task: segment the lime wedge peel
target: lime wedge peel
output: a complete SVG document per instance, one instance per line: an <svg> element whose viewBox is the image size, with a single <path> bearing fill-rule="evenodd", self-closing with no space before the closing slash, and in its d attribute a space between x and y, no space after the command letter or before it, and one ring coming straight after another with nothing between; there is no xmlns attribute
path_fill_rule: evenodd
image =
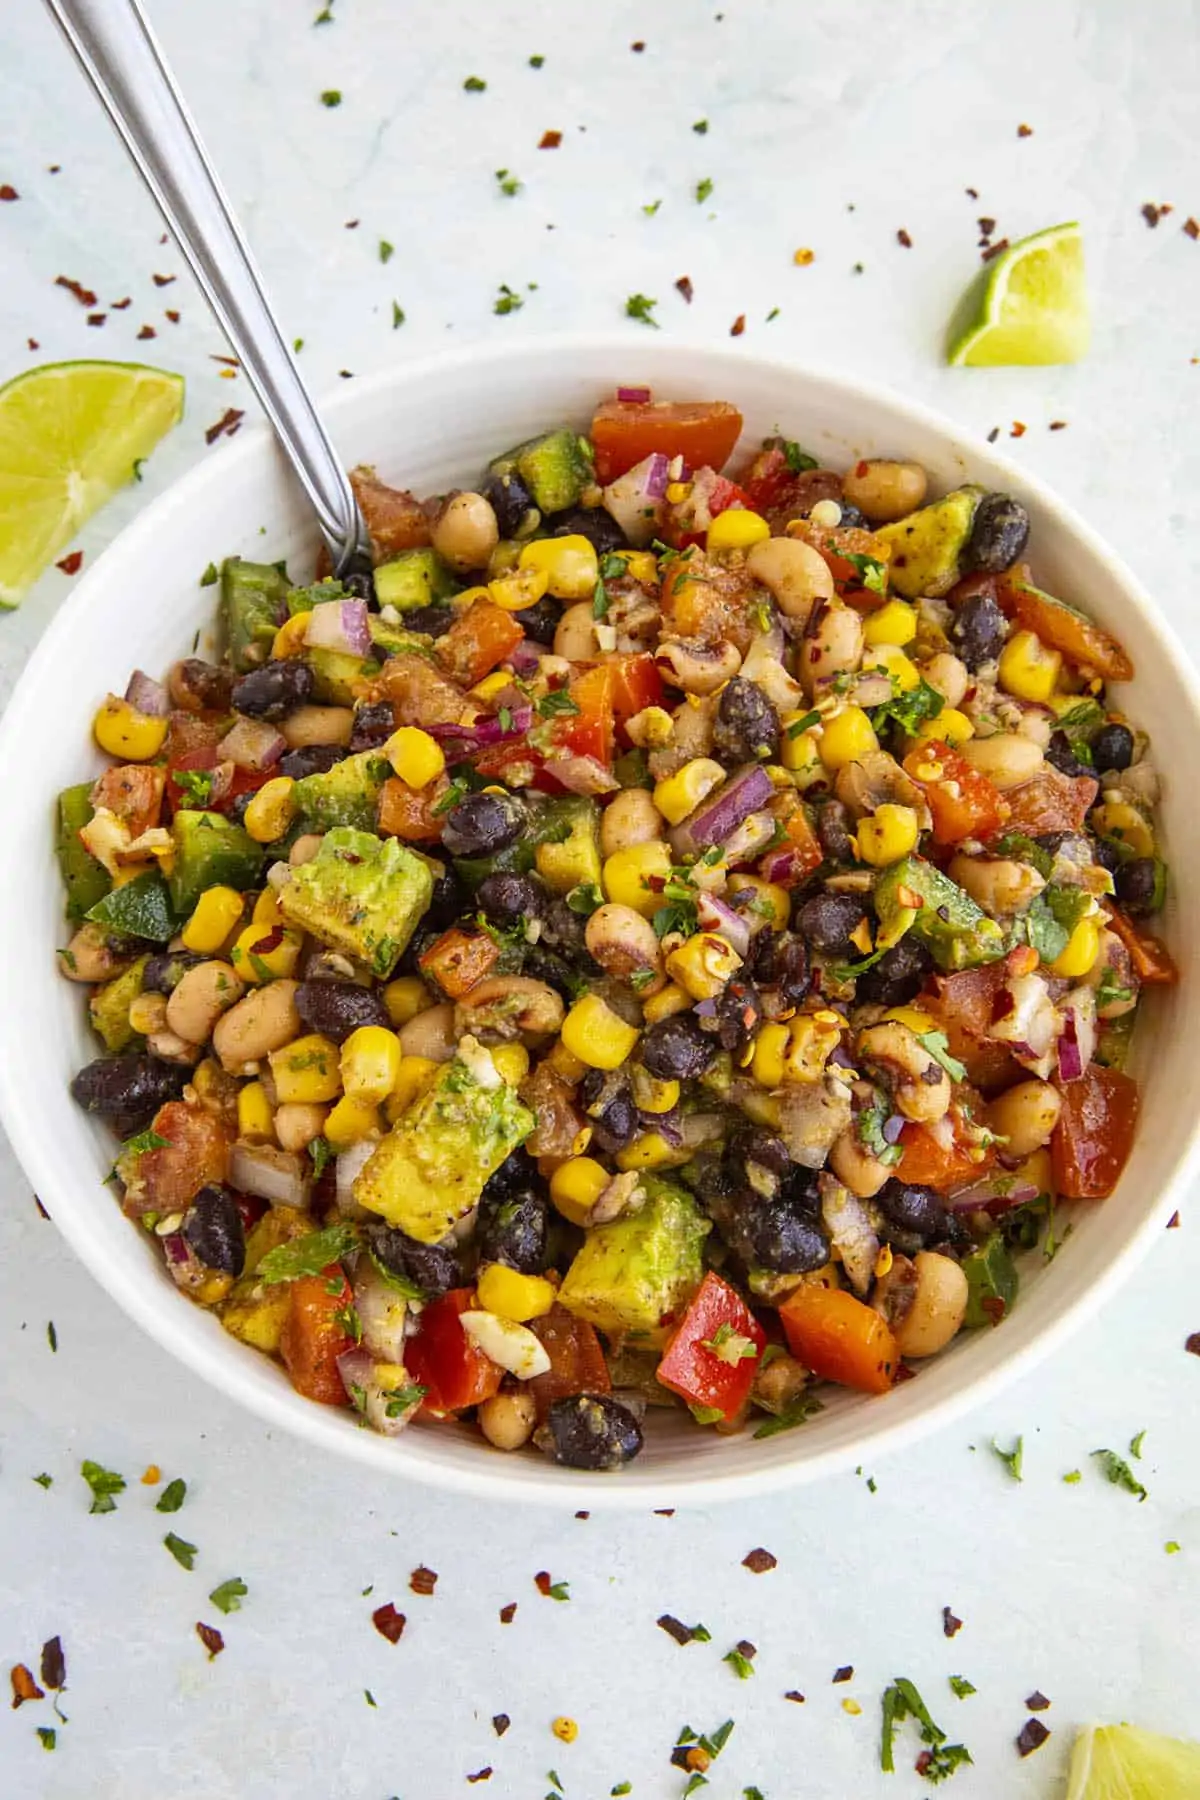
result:
<svg viewBox="0 0 1200 1800"><path fill-rule="evenodd" d="M16 607L26 591L80 528L119 489L134 478L136 464L147 457L183 414L184 378L167 371L143 365L95 361L78 361L45 365L25 372L0 389L0 607Z"/></svg>
<svg viewBox="0 0 1200 1800"><path fill-rule="evenodd" d="M1048 365L1078 362L1086 353L1091 338L1082 234L1077 222L1050 227L1017 242L985 266L962 299L950 328L946 358L954 366Z"/></svg>
<svg viewBox="0 0 1200 1800"><path fill-rule="evenodd" d="M1085 1727L1079 1732L1074 1745L1065 1800L1195 1800L1200 1793L1200 1744L1152 1733L1123 1724Z"/></svg>

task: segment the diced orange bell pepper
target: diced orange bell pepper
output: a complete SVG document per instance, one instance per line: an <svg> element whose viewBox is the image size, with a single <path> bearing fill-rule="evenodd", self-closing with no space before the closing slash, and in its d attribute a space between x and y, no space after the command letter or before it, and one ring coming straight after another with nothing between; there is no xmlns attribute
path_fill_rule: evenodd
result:
<svg viewBox="0 0 1200 1800"><path fill-rule="evenodd" d="M1120 908L1110 901L1105 901L1103 905L1108 917L1109 926L1128 951L1136 974L1144 985L1176 985L1179 979L1178 970L1169 952L1159 939L1144 931Z"/></svg>
<svg viewBox="0 0 1200 1800"><path fill-rule="evenodd" d="M804 1282L779 1306L780 1319L792 1354L818 1376L873 1394L886 1393L893 1385L901 1357L891 1329L877 1312L844 1290Z"/></svg>
<svg viewBox="0 0 1200 1800"><path fill-rule="evenodd" d="M551 735L556 746L569 750L573 755L590 756L607 767L611 764L613 753L613 707L614 677L612 665L605 663L590 668L569 683L568 692L578 709L577 713L560 715L554 720Z"/></svg>
<svg viewBox="0 0 1200 1800"><path fill-rule="evenodd" d="M450 999L460 999L492 970L499 959L502 949L487 931L469 931L455 925L440 935L417 959L422 973L430 977Z"/></svg>
<svg viewBox="0 0 1200 1800"><path fill-rule="evenodd" d="M655 1372L659 1382L681 1396L690 1406L718 1410L726 1423L733 1422L746 1404L766 1341L763 1329L736 1289L712 1271L708 1271L671 1339Z"/></svg>
<svg viewBox="0 0 1200 1800"><path fill-rule="evenodd" d="M731 455L742 429L742 414L729 402L623 402L616 400L602 403L593 417L590 434L595 452L596 479L602 486L609 484L651 454L681 455L692 470L707 466L719 471Z"/></svg>
<svg viewBox="0 0 1200 1800"><path fill-rule="evenodd" d="M509 656L524 635L523 628L514 615L495 605L491 600L475 600L468 609L434 645L434 658L445 674L464 687L474 686Z"/></svg>
<svg viewBox="0 0 1200 1800"><path fill-rule="evenodd" d="M445 814L438 814L437 807L450 787L448 779L443 775L423 789L414 789L395 776L385 782L379 797L378 829L381 836L395 836L412 843L435 843L441 840Z"/></svg>
<svg viewBox="0 0 1200 1800"><path fill-rule="evenodd" d="M910 752L902 764L906 773L923 791L930 809L934 842L943 845L952 845L968 838L987 839L999 830L1007 815L1006 803L992 782L948 744L930 740Z"/></svg>
<svg viewBox="0 0 1200 1800"><path fill-rule="evenodd" d="M652 654L641 652L613 657L608 665L612 679L611 696L612 712L619 725L647 707L660 704L665 686Z"/></svg>
<svg viewBox="0 0 1200 1800"><path fill-rule="evenodd" d="M1088 617L1062 601L1036 588L1014 571L1002 578L997 585L996 593L1001 608L1023 628L1033 631L1043 644L1058 651L1077 667L1095 672L1107 681L1128 681L1135 675L1133 662L1119 641Z"/></svg>
<svg viewBox="0 0 1200 1800"><path fill-rule="evenodd" d="M790 889L801 885L822 863L824 855L820 842L803 806L797 806L783 824L784 839L782 843L766 853L760 860L758 871L763 879Z"/></svg>
<svg viewBox="0 0 1200 1800"><path fill-rule="evenodd" d="M1006 829L1032 837L1058 831L1078 832L1083 829L1088 811L1094 803L1099 790L1098 781L1088 776L1068 777L1049 765L1029 781L1007 792L1009 811Z"/></svg>
<svg viewBox="0 0 1200 1800"><path fill-rule="evenodd" d="M354 1339L346 1332L344 1322L354 1297L340 1264L330 1264L318 1275L299 1278L290 1285L288 1310L280 1340L280 1354L295 1389L307 1398L323 1404L345 1406L349 1400L337 1366L338 1357L354 1347Z"/></svg>
<svg viewBox="0 0 1200 1800"><path fill-rule="evenodd" d="M410 491L391 488L379 481L372 469L360 467L350 471L350 483L363 514L377 559L393 555L403 549L426 546L430 541L430 520L419 500Z"/></svg>
<svg viewBox="0 0 1200 1800"><path fill-rule="evenodd" d="M926 1125L912 1122L904 1124L899 1140L902 1156L895 1170L896 1177L906 1183L928 1187L943 1193L975 1179L988 1170L996 1159L992 1145L978 1143L960 1103L957 1098L949 1114L953 1129L948 1144ZM974 1110L979 1110L977 1098L968 1093L964 1096L969 1106L975 1100Z"/></svg>
<svg viewBox="0 0 1200 1800"><path fill-rule="evenodd" d="M530 1329L539 1337L551 1361L551 1368L528 1383L537 1408L539 1422L543 1422L552 1403L557 1399L581 1393L607 1393L611 1391L611 1379L600 1341L593 1327L556 1303L550 1312L529 1322Z"/></svg>
<svg viewBox="0 0 1200 1800"><path fill-rule="evenodd" d="M477 1297L473 1288L454 1289L422 1308L417 1334L405 1342L405 1363L412 1380L427 1389L420 1409L423 1416L441 1418L492 1397L500 1388L503 1372L468 1336L460 1324L461 1313L477 1308Z"/></svg>
<svg viewBox="0 0 1200 1800"><path fill-rule="evenodd" d="M1062 1085L1060 1115L1051 1140L1051 1159L1056 1191L1066 1198L1103 1198L1112 1193L1132 1147L1138 1109L1138 1085L1122 1072L1092 1064L1076 1079Z"/></svg>

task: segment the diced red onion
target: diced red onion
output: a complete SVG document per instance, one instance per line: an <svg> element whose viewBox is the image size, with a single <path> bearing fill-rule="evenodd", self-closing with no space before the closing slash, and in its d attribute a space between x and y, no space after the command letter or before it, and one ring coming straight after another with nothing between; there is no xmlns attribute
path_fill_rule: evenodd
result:
<svg viewBox="0 0 1200 1800"><path fill-rule="evenodd" d="M542 655L546 653L544 647L527 638L521 641L508 656L508 663L515 674L524 677L532 676L537 672Z"/></svg>
<svg viewBox="0 0 1200 1800"><path fill-rule="evenodd" d="M980 1210L999 1212L1037 1198L1038 1189L1035 1183L1021 1182L993 1173L947 1196L944 1203L950 1211L957 1212Z"/></svg>
<svg viewBox="0 0 1200 1800"><path fill-rule="evenodd" d="M647 1131L653 1131L659 1134L668 1145L675 1149L681 1148L683 1143L682 1118L679 1108L675 1107L668 1112L655 1114L644 1112L639 1114Z"/></svg>
<svg viewBox="0 0 1200 1800"><path fill-rule="evenodd" d="M189 1261L191 1254L190 1247L181 1232L173 1232L160 1239L167 1261L174 1264L184 1264Z"/></svg>
<svg viewBox="0 0 1200 1800"><path fill-rule="evenodd" d="M481 750L523 737L531 728L534 716L532 706L524 705L510 709L510 724L506 727L498 716L483 716L469 725L434 723L426 727L429 733L443 745L449 763L456 763L471 757Z"/></svg>
<svg viewBox="0 0 1200 1800"><path fill-rule="evenodd" d="M1081 1054L1075 1014L1071 1008L1063 1011L1063 1030L1057 1042L1057 1067L1060 1080L1069 1082L1082 1077L1084 1066Z"/></svg>
<svg viewBox="0 0 1200 1800"><path fill-rule="evenodd" d="M1012 977L1002 992L1011 1001L1011 1008L1005 1016L991 1025L988 1036L1007 1044L1019 1061L1044 1078L1052 1066L1054 1045L1059 1033L1059 1018L1044 980L1035 974Z"/></svg>
<svg viewBox="0 0 1200 1800"><path fill-rule="evenodd" d="M1076 1080L1081 1076L1094 1055L1097 1038L1095 991L1085 985L1072 990L1065 996L1061 1005L1062 1031L1057 1044L1058 1074L1062 1081Z"/></svg>
<svg viewBox="0 0 1200 1800"><path fill-rule="evenodd" d="M767 853L761 858L758 866L760 875L765 881L788 888L797 886L809 871L803 852L797 846L781 846Z"/></svg>
<svg viewBox="0 0 1200 1800"><path fill-rule="evenodd" d="M348 1396L360 1410L367 1425L382 1435L392 1437L404 1430L417 1409L419 1402L395 1416L389 1416L388 1407L393 1401L393 1392L381 1385L375 1375L375 1361L370 1354L359 1346L342 1353L337 1360L338 1371Z"/></svg>
<svg viewBox="0 0 1200 1800"><path fill-rule="evenodd" d="M239 715L234 725L217 747L218 759L228 760L244 768L263 770L274 766L288 750L287 742L273 725Z"/></svg>
<svg viewBox="0 0 1200 1800"><path fill-rule="evenodd" d="M721 936L743 959L749 951L750 933L748 922L723 901L708 893L701 891L697 896L697 919L701 928Z"/></svg>
<svg viewBox="0 0 1200 1800"><path fill-rule="evenodd" d="M626 386L617 388L616 393L617 400L622 403L637 404L645 404L650 402L651 396L651 391L649 387L640 387Z"/></svg>
<svg viewBox="0 0 1200 1800"><path fill-rule="evenodd" d="M885 704L891 699L893 694L891 677L885 673L878 674L868 671L858 677L849 698L851 703L862 708L870 708Z"/></svg>
<svg viewBox="0 0 1200 1800"><path fill-rule="evenodd" d="M779 712L803 709L803 690L783 666L784 636L782 626L776 621L768 632L755 634L740 671L743 678L754 681Z"/></svg>
<svg viewBox="0 0 1200 1800"><path fill-rule="evenodd" d="M244 1193L264 1199L271 1203L303 1208L307 1205L311 1186L311 1160L305 1156L264 1145L253 1145L240 1141L235 1144L231 1155L229 1179L232 1186Z"/></svg>
<svg viewBox="0 0 1200 1800"><path fill-rule="evenodd" d="M356 599L319 602L308 612L304 643L311 648L322 648L357 657L364 657L370 652L371 642L366 601Z"/></svg>
<svg viewBox="0 0 1200 1800"><path fill-rule="evenodd" d="M739 770L705 799L686 822L672 833L672 843L677 853L694 854L706 848L724 844L752 813L765 806L775 792L770 777L761 765L749 765Z"/></svg>
<svg viewBox="0 0 1200 1800"><path fill-rule="evenodd" d="M642 548L658 534L668 478L669 459L661 453L652 453L604 489L602 499L605 508L622 529L631 544Z"/></svg>
<svg viewBox="0 0 1200 1800"><path fill-rule="evenodd" d="M651 453L638 467L642 472L642 492L647 498L658 500L664 497L669 478L670 459L661 453Z"/></svg>
<svg viewBox="0 0 1200 1800"><path fill-rule="evenodd" d="M597 795L615 791L620 785L609 769L597 759L587 755L568 755L557 757L552 755L546 759L545 770L570 792L585 795Z"/></svg>
<svg viewBox="0 0 1200 1800"><path fill-rule="evenodd" d="M368 1257L364 1256L359 1259L354 1278L354 1299L362 1330L362 1345L374 1357L384 1362L403 1363L407 1303L403 1295L385 1281Z"/></svg>
<svg viewBox="0 0 1200 1800"><path fill-rule="evenodd" d="M892 1114L884 1123L881 1129L885 1141L890 1145L894 1145L899 1142L905 1123L904 1116L897 1114Z"/></svg>
<svg viewBox="0 0 1200 1800"><path fill-rule="evenodd" d="M170 710L170 702L168 692L164 686L140 670L135 670L128 683L124 698L136 710L144 715L163 718L167 717Z"/></svg>

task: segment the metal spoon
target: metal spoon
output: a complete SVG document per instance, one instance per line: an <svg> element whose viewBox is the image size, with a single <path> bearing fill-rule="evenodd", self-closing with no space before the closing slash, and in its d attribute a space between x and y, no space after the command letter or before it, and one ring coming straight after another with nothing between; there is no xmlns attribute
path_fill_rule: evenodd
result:
<svg viewBox="0 0 1200 1800"><path fill-rule="evenodd" d="M338 575L370 567L370 540L347 476L279 326L253 258L171 72L137 0L45 0L48 7L107 112L205 294L312 505Z"/></svg>

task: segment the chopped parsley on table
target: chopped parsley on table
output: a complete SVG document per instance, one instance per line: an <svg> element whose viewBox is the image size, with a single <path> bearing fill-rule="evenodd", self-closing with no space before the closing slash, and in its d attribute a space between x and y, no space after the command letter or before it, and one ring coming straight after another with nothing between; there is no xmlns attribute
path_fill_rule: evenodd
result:
<svg viewBox="0 0 1200 1800"><path fill-rule="evenodd" d="M1092 1452L1093 1458L1099 1459L1102 1472L1109 1482L1136 1496L1139 1502L1144 1502L1148 1496L1148 1490L1137 1478L1127 1462L1111 1449L1100 1448Z"/></svg>
<svg viewBox="0 0 1200 1800"><path fill-rule="evenodd" d="M166 1515L180 1510L186 1497L187 1483L181 1478L174 1478L166 1487L156 1503L156 1510Z"/></svg>
<svg viewBox="0 0 1200 1800"><path fill-rule="evenodd" d="M935 1785L948 1778L964 1763L971 1763L973 1759L964 1745L947 1743L946 1734L935 1722L914 1684L906 1678L898 1677L885 1691L882 1698L880 1765L884 1772L895 1773L894 1753L896 1730L908 1718L916 1719L921 1740L928 1748L917 1759L917 1771Z"/></svg>
<svg viewBox="0 0 1200 1800"><path fill-rule="evenodd" d="M162 1541L164 1545L179 1564L189 1572L193 1569L198 1547L173 1533L167 1533Z"/></svg>
<svg viewBox="0 0 1200 1800"><path fill-rule="evenodd" d="M507 284L501 283L498 293L493 305L493 312L498 315L506 315L521 309L524 304L524 297L514 292Z"/></svg>
<svg viewBox="0 0 1200 1800"><path fill-rule="evenodd" d="M1018 1482L1023 1480L1023 1437L1018 1435L1011 1450L1007 1451L1002 1450L995 1439L991 1439L991 1448L1008 1470L1009 1474Z"/></svg>
<svg viewBox="0 0 1200 1800"><path fill-rule="evenodd" d="M241 1600L248 1592L248 1586L238 1577L233 1577L220 1584L209 1595L210 1601L224 1614L240 1610Z"/></svg>
<svg viewBox="0 0 1200 1800"><path fill-rule="evenodd" d="M702 179L696 184L695 193L695 198L698 203L702 204L709 198L714 190L714 182L708 177Z"/></svg>
<svg viewBox="0 0 1200 1800"><path fill-rule="evenodd" d="M656 329L660 328L657 320L650 315L658 303L657 299L651 298L640 293L635 293L628 296L625 303L625 311L626 315Z"/></svg>
<svg viewBox="0 0 1200 1800"><path fill-rule="evenodd" d="M94 1515L116 1511L115 1496L123 1492L127 1485L124 1477L116 1472L107 1470L93 1460L85 1460L81 1465L81 1474L91 1490L92 1501L88 1511Z"/></svg>

